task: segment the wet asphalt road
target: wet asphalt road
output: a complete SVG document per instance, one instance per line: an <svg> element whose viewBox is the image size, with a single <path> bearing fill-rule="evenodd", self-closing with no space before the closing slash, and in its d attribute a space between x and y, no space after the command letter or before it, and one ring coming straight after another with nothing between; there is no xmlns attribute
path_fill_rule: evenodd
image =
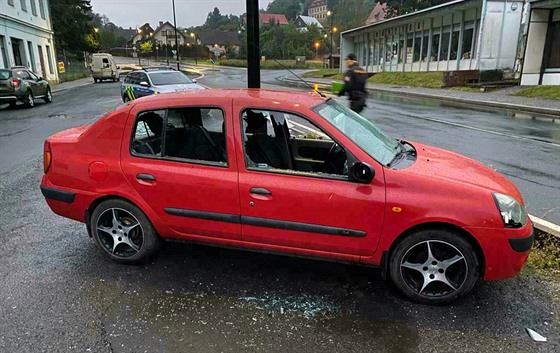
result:
<svg viewBox="0 0 560 353"><path fill-rule="evenodd" d="M41 155L43 138L62 129L91 122L120 103L117 84L107 83L57 93L52 105L39 104L33 109L0 109L0 242L0 328L0 352L155 352L283 352L287 351L310 352L324 351L349 352L552 352L560 350L560 282L556 279L543 279L528 269L515 279L478 285L470 296L452 306L434 307L414 304L404 299L382 279L378 270L347 265L175 243L168 243L151 264L140 266L121 266L105 260L87 236L84 225L54 215L47 207L37 187L42 174ZM475 157L510 163L507 154L544 162L559 151L554 146L426 120L433 111L417 108L415 114L425 114L426 118L404 118L400 121L390 115L374 117L381 127L391 134L436 145ZM367 113L403 108L404 104L390 97L381 104L371 101ZM547 343L533 343L524 331L527 326L549 338ZM504 151L494 157L474 156L485 144L493 147L489 152ZM555 190L553 185L541 193L546 196ZM438 111L455 108L433 107ZM547 180L558 173L550 172Z"/></svg>

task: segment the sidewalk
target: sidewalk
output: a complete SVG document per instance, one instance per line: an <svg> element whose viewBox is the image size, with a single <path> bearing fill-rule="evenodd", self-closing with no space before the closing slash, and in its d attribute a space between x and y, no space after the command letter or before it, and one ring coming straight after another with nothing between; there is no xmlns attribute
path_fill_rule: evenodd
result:
<svg viewBox="0 0 560 353"><path fill-rule="evenodd" d="M447 89L436 89L388 85L374 84L368 83L367 89L372 92L388 92L403 95L449 101L472 105L495 107L509 110L547 115L555 118L560 116L560 100L516 96L510 95L525 88L517 86L502 89L490 92L469 92ZM321 88L330 90L332 79L309 78L305 80L311 84L319 84ZM289 84L304 84L294 76L290 75L282 78L283 81Z"/></svg>
<svg viewBox="0 0 560 353"><path fill-rule="evenodd" d="M75 88L91 84L93 84L93 80L90 76L85 78L79 79L78 80L70 81L54 85L52 85L52 93Z"/></svg>

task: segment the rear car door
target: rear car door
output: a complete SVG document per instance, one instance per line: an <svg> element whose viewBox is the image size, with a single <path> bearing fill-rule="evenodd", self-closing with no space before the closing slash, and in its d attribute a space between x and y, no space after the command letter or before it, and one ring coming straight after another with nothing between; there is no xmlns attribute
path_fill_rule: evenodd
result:
<svg viewBox="0 0 560 353"><path fill-rule="evenodd" d="M383 169L377 165L375 179L369 184L361 184L348 180L348 165L359 159L365 159L364 153L353 145L342 135L331 127L319 125L319 121L285 111L247 108L240 104L234 104L239 170L239 187L241 210L242 234L243 241L307 250L313 254L350 255L371 255L375 251L382 228L385 204L385 191ZM262 115L267 122L268 128L252 127L251 116ZM306 143L297 142L305 137Z"/></svg>
<svg viewBox="0 0 560 353"><path fill-rule="evenodd" d="M176 101L167 108L151 109L139 103L130 111L121 152L121 162L124 175L140 196L170 229L172 237L197 240L217 238L235 240L241 240L241 227L239 223L239 201L236 158L232 136L233 132L231 121L231 99L213 99L209 102L199 98L194 106L184 99Z"/></svg>
<svg viewBox="0 0 560 353"><path fill-rule="evenodd" d="M24 82L26 86L30 87L31 90L34 96L35 97L39 95L41 95L38 86L37 82L31 78L31 76L27 70L26 70L20 69L22 70L16 70L14 75Z"/></svg>

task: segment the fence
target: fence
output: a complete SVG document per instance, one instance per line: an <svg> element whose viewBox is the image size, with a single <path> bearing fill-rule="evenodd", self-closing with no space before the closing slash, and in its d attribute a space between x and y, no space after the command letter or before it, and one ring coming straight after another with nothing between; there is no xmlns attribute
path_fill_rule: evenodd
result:
<svg viewBox="0 0 560 353"><path fill-rule="evenodd" d="M86 53L82 52L77 52L63 51L61 52L57 52L57 64L61 62L64 63L64 72L61 72L60 67L58 68L59 76L59 81L62 82L71 81L90 76L90 71L88 63L90 62L90 55Z"/></svg>

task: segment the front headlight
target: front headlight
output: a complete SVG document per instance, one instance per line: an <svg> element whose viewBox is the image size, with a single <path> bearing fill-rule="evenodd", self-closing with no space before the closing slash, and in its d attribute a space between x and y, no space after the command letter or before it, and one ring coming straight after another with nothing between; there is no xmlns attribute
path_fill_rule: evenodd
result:
<svg viewBox="0 0 560 353"><path fill-rule="evenodd" d="M523 206L516 200L510 196L498 193L492 193L497 207L500 212L505 228L519 228L523 226L527 223L527 215L525 210Z"/></svg>

